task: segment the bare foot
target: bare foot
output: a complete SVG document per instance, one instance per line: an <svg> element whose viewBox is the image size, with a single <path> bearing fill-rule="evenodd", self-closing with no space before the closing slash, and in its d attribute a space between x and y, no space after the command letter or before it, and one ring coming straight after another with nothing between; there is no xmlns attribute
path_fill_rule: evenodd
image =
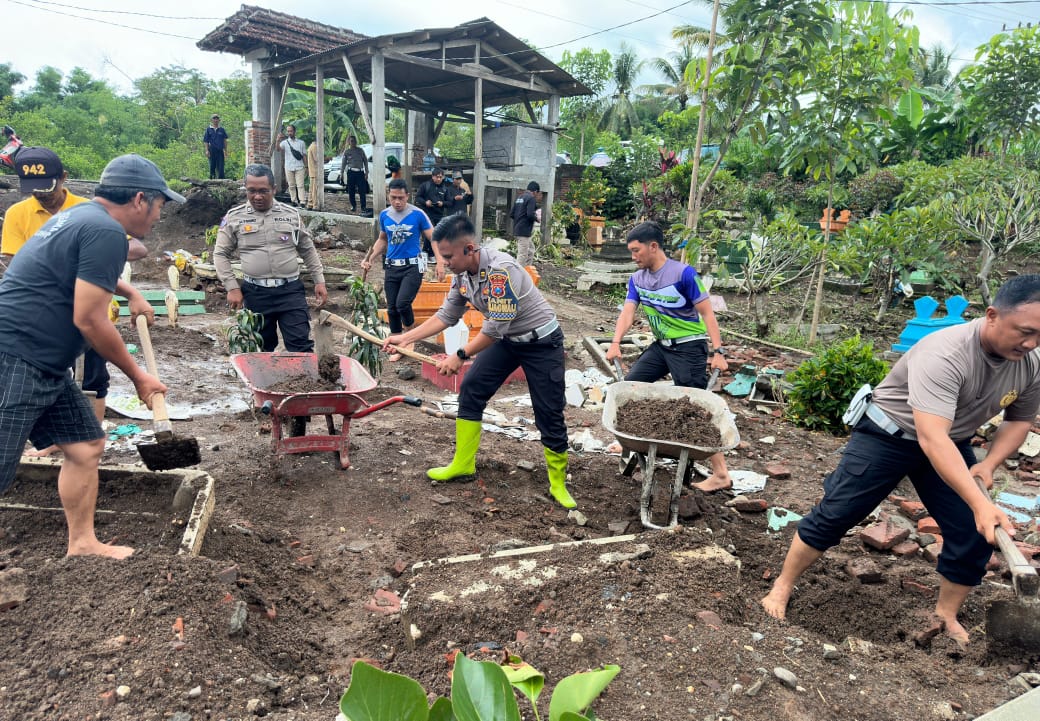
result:
<svg viewBox="0 0 1040 721"><path fill-rule="evenodd" d="M126 559L134 553L133 547L107 544L102 543L96 539L91 542L78 543L74 546L70 545L66 556L74 556L93 555L111 558L119 560Z"/></svg>
<svg viewBox="0 0 1040 721"><path fill-rule="evenodd" d="M706 480L691 484L693 488L706 492L713 492L732 488L732 482L729 476L720 476L716 474L711 474Z"/></svg>
<svg viewBox="0 0 1040 721"><path fill-rule="evenodd" d="M24 456L32 458L41 458L48 457L55 453L60 451L60 448L56 445L52 445L40 450L34 449L25 451Z"/></svg>
<svg viewBox="0 0 1040 721"><path fill-rule="evenodd" d="M967 646L970 642L970 637L968 632L956 618L941 617L945 623L945 631L946 635L963 647Z"/></svg>
<svg viewBox="0 0 1040 721"><path fill-rule="evenodd" d="M763 597L760 602L767 614L779 620L784 620L786 616L786 610L793 588L782 584L778 580L767 595Z"/></svg>

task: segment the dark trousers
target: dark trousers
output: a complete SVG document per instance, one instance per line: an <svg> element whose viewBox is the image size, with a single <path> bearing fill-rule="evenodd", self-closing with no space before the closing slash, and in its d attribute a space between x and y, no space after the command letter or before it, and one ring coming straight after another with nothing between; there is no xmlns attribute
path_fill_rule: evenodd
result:
<svg viewBox="0 0 1040 721"><path fill-rule="evenodd" d="M904 476L909 477L926 508L943 532L943 547L937 562L937 572L951 582L967 586L979 585L993 549L977 531L971 509L938 475L916 441L890 436L865 416L856 426L837 468L824 480L824 498L800 523L797 531L803 542L821 552L838 544L847 531L866 517L890 494ZM955 444L969 469L976 461L969 438Z"/></svg>
<svg viewBox="0 0 1040 721"><path fill-rule="evenodd" d="M263 352L273 352L278 344L278 331L280 329L286 352L313 352L313 342L310 337L309 311L306 300L306 292L302 281L298 279L282 286L271 288L256 285L243 281L241 285L245 307L252 311L263 315L264 322L260 331L263 341Z"/></svg>
<svg viewBox="0 0 1040 721"><path fill-rule="evenodd" d="M367 207L367 200L366 195L368 191L367 182L363 171L353 171L347 170L347 189L349 200L352 210L356 210L357 206L355 196L356 192L360 194L361 208L364 211Z"/></svg>
<svg viewBox="0 0 1040 721"><path fill-rule="evenodd" d="M458 418L480 422L487 403L511 373L519 367L523 368L531 396L536 425L541 434L541 441L544 446L558 453L566 451L568 446L567 431L563 412L565 404L563 331L558 329L544 339L528 343L513 343L506 339L499 340L476 356L460 387Z"/></svg>
<svg viewBox="0 0 1040 721"><path fill-rule="evenodd" d="M94 391L97 398L105 398L108 393L110 377L105 359L92 348L88 348L84 354L84 369L82 389L86 391Z"/></svg>
<svg viewBox="0 0 1040 721"><path fill-rule="evenodd" d="M209 175L210 179L225 179L225 156L223 150L211 150L209 157Z"/></svg>
<svg viewBox="0 0 1040 721"><path fill-rule="evenodd" d="M673 346L667 347L655 342L642 353L626 376L624 380L654 383L670 373L676 386L705 389L707 385L707 341L692 341Z"/></svg>
<svg viewBox="0 0 1040 721"><path fill-rule="evenodd" d="M413 325L415 321L412 305L422 283L422 277L418 265L396 266L385 265L384 270L384 290L387 301L387 312L391 333L401 333L404 328Z"/></svg>

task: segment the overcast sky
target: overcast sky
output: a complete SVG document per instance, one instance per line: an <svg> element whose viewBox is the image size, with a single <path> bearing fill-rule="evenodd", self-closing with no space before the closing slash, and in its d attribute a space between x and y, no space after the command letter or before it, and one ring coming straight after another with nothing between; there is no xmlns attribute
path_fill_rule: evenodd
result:
<svg viewBox="0 0 1040 721"><path fill-rule="evenodd" d="M129 93L131 81L167 64L196 68L213 78L221 78L245 67L238 56L200 51L194 43L240 8L241 3L228 0L181 0L175 3L143 3L135 0L2 0L5 33L3 60L30 79L17 90L25 90L40 67L51 64L66 73L77 65ZM539 46L552 60L558 60L563 50L589 47L614 51L625 41L645 57L663 56L675 48L669 37L671 27L686 23L708 26L711 6L703 0L683 3L675 0L484 0L479 3L399 0L391 3L315 0L254 0L254 4L369 35L433 27L448 27L486 15L513 34ZM956 67L973 58L975 48L1003 27L1040 19L1040 2L956 5L966 0L942 0L912 7L924 46L940 43L955 50ZM660 81L647 71L640 80L647 83Z"/></svg>

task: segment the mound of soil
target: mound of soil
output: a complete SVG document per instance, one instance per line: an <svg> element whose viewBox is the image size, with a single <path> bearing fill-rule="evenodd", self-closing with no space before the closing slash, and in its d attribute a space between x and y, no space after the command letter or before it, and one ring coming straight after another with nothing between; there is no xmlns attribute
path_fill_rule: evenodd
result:
<svg viewBox="0 0 1040 721"><path fill-rule="evenodd" d="M682 400L645 399L630 401L618 407L616 423L617 430L633 436L666 440L697 447L716 448L722 446L721 433L712 421L711 412L701 406Z"/></svg>

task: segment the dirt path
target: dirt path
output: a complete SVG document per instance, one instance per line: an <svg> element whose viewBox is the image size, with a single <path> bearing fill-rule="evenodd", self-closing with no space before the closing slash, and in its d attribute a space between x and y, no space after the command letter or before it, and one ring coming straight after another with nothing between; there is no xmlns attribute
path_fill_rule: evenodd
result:
<svg viewBox="0 0 1040 721"><path fill-rule="evenodd" d="M756 604L778 572L794 526L769 531L765 512L740 512L725 505L732 496L684 491L681 528L643 533L639 521L640 475L622 476L615 455L573 452L571 486L582 516L570 515L550 501L539 443L485 432L474 481L431 487L423 471L450 459L454 426L399 404L350 423L352 468L342 471L332 453L273 457L269 418L241 408L252 400L229 369L219 334L222 313L186 318L184 330L157 327L153 333L172 403L197 408L194 419L175 423L175 432L200 438L204 468L217 482L217 507L199 559L174 557L165 541L133 538L141 551L124 564L62 558L61 518L0 509L0 574L18 567L26 600L0 615L0 719L267 719L332 720L355 658L416 677L432 693L450 690L446 652L502 646L546 672L550 685L571 672L613 662L623 669L595 708L602 719L858 719L863 721L969 719L1023 691L1017 674L1040 671L1037 660L986 645L983 634L985 603L1008 592L989 582L970 596L964 618L976 641L966 652L943 640L915 643L940 578L920 551L902 557L868 549L854 533L804 577L784 624L766 617ZM757 504L805 514L817 497L845 439L800 431L769 413L730 399L743 442L728 458L733 469L772 473ZM568 335L568 366L585 367L578 337L614 320L611 311L549 294ZM611 545L563 547L545 553L414 568L419 561L526 546L616 537L635 534ZM408 362L384 366L378 392L418 394L431 403L446 395L422 379L402 380L397 371L420 366ZM607 441L598 409L567 409L568 427ZM148 496L162 531L178 528L167 503L154 493ZM102 526L105 537L122 538L144 532L114 517ZM850 562L874 564L877 583L862 584L845 570ZM530 408L496 401L492 406L508 417L531 417ZM114 491L102 494L101 507L125 510ZM108 461L135 462L134 451L112 449ZM668 487L675 467L659 468L658 489ZM777 678L777 666L796 676L790 688ZM520 386L505 386L499 399L524 393ZM885 503L882 512L898 516L896 503ZM309 432L325 427L323 418L314 417ZM760 358L787 362L763 348ZM57 502L33 495L34 505ZM654 509L668 506L659 494Z"/></svg>

